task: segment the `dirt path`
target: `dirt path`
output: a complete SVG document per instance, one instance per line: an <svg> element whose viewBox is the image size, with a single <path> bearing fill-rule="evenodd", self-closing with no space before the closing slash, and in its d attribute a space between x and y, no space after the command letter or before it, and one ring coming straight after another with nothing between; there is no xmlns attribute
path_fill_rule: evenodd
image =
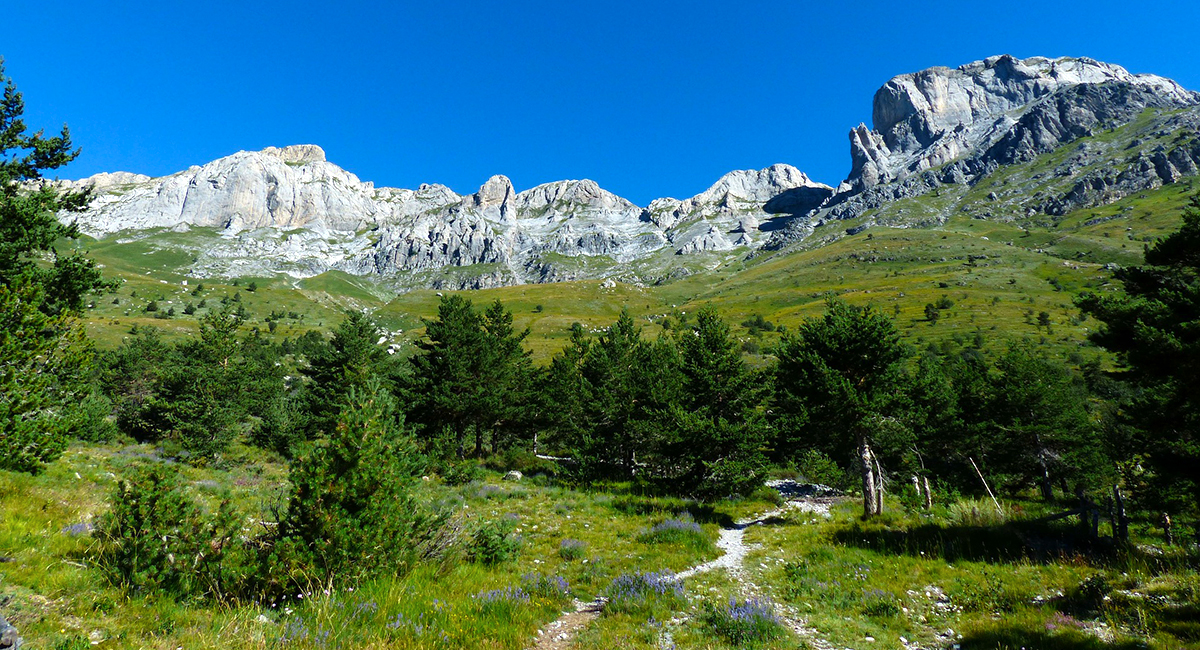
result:
<svg viewBox="0 0 1200 650"><path fill-rule="evenodd" d="M564 614L539 631L538 638L532 647L533 650L564 650L568 649L579 632L599 616L604 604L603 597L587 602L574 600L575 609Z"/></svg>
<svg viewBox="0 0 1200 650"><path fill-rule="evenodd" d="M721 528L716 546L723 552L717 559L689 568L676 574L676 579L681 581L699 574L719 569L725 569L743 597L762 597L760 587L749 580L743 566L746 555L752 548L744 543L744 533L747 528L782 516L793 510L828 517L832 499L806 486L790 481L772 481L767 484L779 491L787 501L783 506L752 518L737 522L731 528ZM598 617L603 607L604 598L589 602L575 601L576 609L565 613L541 630L536 641L529 650L566 650L580 631ZM832 646L804 623L803 619L794 608L776 602L776 613L786 626L818 650L832 650ZM686 614L670 621L664 628L660 646L673 647L672 632L689 619Z"/></svg>

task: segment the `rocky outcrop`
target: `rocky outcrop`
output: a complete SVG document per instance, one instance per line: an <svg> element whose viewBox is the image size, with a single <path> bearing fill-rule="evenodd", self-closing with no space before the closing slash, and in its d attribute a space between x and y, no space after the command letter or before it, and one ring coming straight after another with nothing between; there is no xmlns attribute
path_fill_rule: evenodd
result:
<svg viewBox="0 0 1200 650"><path fill-rule="evenodd" d="M858 218L887 208L899 200L915 198L947 186L969 186L1002 167L1026 163L1080 139L1112 131L1151 113L1152 130L1184 136L1144 152L1141 141L1125 143L1131 152L1111 144L1082 149L1054 173L1056 177L1080 176L1074 187L1062 192L1035 178L1024 184L1031 190L1018 201L1028 213L1063 214L1077 208L1099 204L1177 180L1198 167L1192 135L1200 124L1200 95L1159 76L1130 74L1121 67L1084 58L1026 59L1001 55L953 69L935 68L893 78L876 93L873 110L874 130L861 124L850 132L851 173L820 209L774 233L763 249L776 251L811 235L814 224Z"/></svg>
<svg viewBox="0 0 1200 650"><path fill-rule="evenodd" d="M759 227L781 216L804 213L816 207L833 192L787 164L727 174L705 192L685 200L659 199L647 210L601 188L592 180L555 181L517 193L507 176L492 176L474 194L459 195L443 185L422 185L417 189L377 188L327 161L323 150L312 144L238 153L161 179L120 172L63 184L72 189L92 188L96 195L88 211L78 215L61 215L64 220L76 219L87 235L136 238L156 229L213 228L222 235L218 243L191 248L196 260L192 273L237 275L283 272L302 277L334 269L448 288L575 279L665 252L691 254L757 247L764 239ZM562 259L601 259L580 270ZM464 273L437 274L440 270L465 267Z"/></svg>
<svg viewBox="0 0 1200 650"><path fill-rule="evenodd" d="M2 616L0 616L0 650L18 650L24 646L23 640L19 635L17 629L13 626Z"/></svg>
<svg viewBox="0 0 1200 650"><path fill-rule="evenodd" d="M862 124L851 132L852 170L848 182L863 189L939 166L974 152L986 150L1005 137L1026 110L1042 99L1072 88L1109 84L1131 89L1161 105L1186 106L1200 104L1200 94L1189 91L1168 79L1152 75L1135 75L1118 66L1089 59L1065 57L1054 59L1035 57L1021 60L1005 54L955 68L933 68L892 78L875 95L872 115L874 130L868 132Z"/></svg>

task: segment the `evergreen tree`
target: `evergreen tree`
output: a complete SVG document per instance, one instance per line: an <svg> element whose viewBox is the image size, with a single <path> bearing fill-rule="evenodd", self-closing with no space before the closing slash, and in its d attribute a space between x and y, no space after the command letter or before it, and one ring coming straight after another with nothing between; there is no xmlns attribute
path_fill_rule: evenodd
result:
<svg viewBox="0 0 1200 650"><path fill-rule="evenodd" d="M996 371L991 380L991 398L988 410L990 420L987 459L1002 480L1014 488L1037 483L1045 500L1053 498L1052 487L1056 480L1070 480L1080 487L1089 487L1106 467L1101 445L1086 408L1088 398L1083 382L1064 366L1036 353L1027 345L1014 345L996 361Z"/></svg>
<svg viewBox="0 0 1200 650"><path fill-rule="evenodd" d="M0 81L5 86L0 105L0 467L21 471L38 471L45 463L55 459L66 445L70 422L88 388L82 384L82 372L90 357L90 349L75 318L87 293L107 287L94 263L79 253L59 254L56 242L78 236L77 226L60 224L57 213L82 210L89 200L87 193L63 193L42 180L44 172L63 167L77 156L65 125L58 137L45 137L42 131L26 134L23 97L5 74L0 59Z"/></svg>
<svg viewBox="0 0 1200 650"><path fill-rule="evenodd" d="M406 390L414 419L422 425L431 442L447 441L459 458L466 457L465 443L468 429L479 424L481 408L486 398L483 382L484 337L479 314L474 310L470 301L458 295L449 295L441 299L436 320L426 320L426 336L416 343L420 353L410 358L414 370Z"/></svg>
<svg viewBox="0 0 1200 650"><path fill-rule="evenodd" d="M87 192L62 192L42 179L45 172L63 167L78 156L79 150L73 150L69 132L65 125L58 137L45 137L41 130L29 136L23 119L24 101L11 79L4 74L3 62L0 58L0 80L4 85L3 98L0 102L0 284L20 293L19 287L25 285L37 286L41 291L26 295L26 300L36 300L38 308L50 315L80 310L87 293L112 286L103 281L95 263L79 253L61 254L54 246L60 240L77 238L79 233L76 224L62 224L58 219L58 212L76 212L85 208L91 198ZM51 264L42 263L47 256Z"/></svg>
<svg viewBox="0 0 1200 650"><path fill-rule="evenodd" d="M302 348L307 350L308 366L302 370L309 380L298 399L299 404L295 407L304 419L297 434L301 438L311 439L331 431L344 404L350 388L363 389L372 378L379 380L387 390L393 390L399 371L386 349L378 343L381 331L365 314L347 310L344 320L337 326L328 342L312 331L301 338ZM280 441L281 451L286 451L287 441ZM276 408L285 410L292 408L277 404Z"/></svg>
<svg viewBox="0 0 1200 650"><path fill-rule="evenodd" d="M0 424L0 469L36 473L60 455L67 445L70 435L70 410L85 388L72 375L88 361L90 349L78 322L64 314L50 316L37 309L42 297L34 286L11 287L0 284Z"/></svg>
<svg viewBox="0 0 1200 650"><path fill-rule="evenodd" d="M1200 194L1196 194L1184 210L1182 227L1146 249L1144 266L1121 269L1116 274L1124 290L1101 295L1085 294L1078 303L1084 312L1095 317L1105 325L1091 336L1093 341L1116 353L1124 370L1119 374L1132 385L1136 393L1126 401L1122 421L1137 430L1136 447L1140 449L1148 489L1142 495L1152 505L1179 512L1197 512L1200 498L1200 434L1200 364Z"/></svg>
<svg viewBox="0 0 1200 650"><path fill-rule="evenodd" d="M872 307L859 308L831 298L824 318L807 319L795 332L784 336L778 348L773 407L778 435L777 451L789 456L806 448L816 448L845 463L853 457L863 479L864 513L868 516L880 513L881 465L875 447L899 451L912 446L906 431L897 418L903 414L903 363L907 354L892 321Z"/></svg>
<svg viewBox="0 0 1200 650"><path fill-rule="evenodd" d="M764 463L763 450L765 428L760 408L766 383L745 365L729 327L710 306L698 312L695 326L681 332L677 338L682 382L678 403L667 410L661 439L651 446L658 451L654 460L671 491L709 498L749 492L760 485Z"/></svg>
<svg viewBox="0 0 1200 650"><path fill-rule="evenodd" d="M442 299L436 321L426 321L426 339L417 343L420 353L411 358L413 373L406 390L413 407L413 415L434 442L450 444L458 457L465 457L468 435L474 438L474 455L482 458L489 436L494 451L530 434L535 417L532 390L534 375L528 352L522 347L529 330L516 332L512 325L512 315L497 301L481 314L474 309L470 301L454 294Z"/></svg>
<svg viewBox="0 0 1200 650"><path fill-rule="evenodd" d="M425 467L424 458L419 454L411 429L405 425L394 400L377 377L369 377L362 387L351 387L330 436L302 453L291 475L293 490L270 561L274 575L286 575L286 580L306 587L309 580L352 580L378 573L401 573L414 561L416 545L434 520L417 501L411 491Z"/></svg>
<svg viewBox="0 0 1200 650"><path fill-rule="evenodd" d="M531 353L523 347L524 341L530 333L528 329L518 332L512 327L513 315L497 300L484 311L481 320L485 361L482 367L483 375L481 379L485 383L484 403L480 405L486 419L476 429L475 454L481 457L483 453L483 437L485 427L492 432L493 451L498 451L532 435L532 429L538 418L534 397L531 393L535 384Z"/></svg>
<svg viewBox="0 0 1200 650"><path fill-rule="evenodd" d="M599 339L588 344L578 364L578 420L574 425L574 454L586 476L596 477L607 475L636 476L640 464L639 455L652 451L652 446L661 431L662 413L678 402L681 383L677 350L668 338L651 344L641 338L640 331L627 311L622 311L618 319ZM575 378L563 373L574 384Z"/></svg>

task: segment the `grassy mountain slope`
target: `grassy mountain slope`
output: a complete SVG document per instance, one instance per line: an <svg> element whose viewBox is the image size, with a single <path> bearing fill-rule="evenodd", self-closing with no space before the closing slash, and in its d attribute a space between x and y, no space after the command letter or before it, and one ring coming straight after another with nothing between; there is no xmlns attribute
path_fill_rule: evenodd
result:
<svg viewBox="0 0 1200 650"><path fill-rule="evenodd" d="M530 346L538 359L546 359L562 345L573 322L592 328L606 327L624 307L648 324L676 311L675 320L705 304L713 304L735 324L754 314L791 326L822 311L826 295L838 295L855 304L872 303L895 315L898 325L915 343L983 333L1035 338L1068 353L1083 343L1089 323L1079 321L1071 296L1081 290L1103 288L1112 274L1104 265L1138 263L1145 243L1175 228L1193 183L1187 180L1100 207L1083 209L1052 219L1044 216L980 219L991 208L987 199L964 203L944 223L877 225L851 236L845 232L856 223L830 222L792 249L750 260L728 258L714 269L653 287L597 281L514 286L466 292L477 304L500 300L513 311L517 326L531 328ZM169 337L194 331L200 314L238 293L250 316L248 327L268 328L264 320L272 311L285 313L273 336L296 336L310 329L331 327L344 309L367 309L400 341L421 335L422 319L435 315L439 292L421 289L398 295L368 279L334 271L300 281L286 276L231 279L195 279L186 275L190 257L173 246L172 239L192 233L164 233L132 242L85 242L80 245L105 266L106 274L123 282L116 294L98 297L87 315L90 333L104 346L117 345L133 326L159 326ZM927 322L923 307L944 297L954 303L937 323ZM906 210L946 198L932 195L899 201L893 209ZM185 304L207 304L190 317L182 314ZM1051 328L1036 325L1042 311L1050 314ZM161 307L157 314L144 311L151 298ZM172 319L155 318L172 307L176 313ZM986 195L990 184L965 190ZM1034 161L1026 171L1037 170L1043 161Z"/></svg>

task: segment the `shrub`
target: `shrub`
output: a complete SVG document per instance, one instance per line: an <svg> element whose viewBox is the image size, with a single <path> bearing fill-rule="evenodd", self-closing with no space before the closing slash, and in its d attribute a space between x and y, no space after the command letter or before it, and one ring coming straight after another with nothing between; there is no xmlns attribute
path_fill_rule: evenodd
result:
<svg viewBox="0 0 1200 650"><path fill-rule="evenodd" d="M71 422L70 428L78 439L90 442L104 442L112 439L119 433L116 424L109 418L113 410L113 403L103 395L93 391L82 396L68 416Z"/></svg>
<svg viewBox="0 0 1200 650"><path fill-rule="evenodd" d="M752 598L740 603L731 596L728 602L718 606L708 603L705 608L704 621L715 632L737 647L753 646L782 636L784 632L781 621L774 611L774 606L770 601Z"/></svg>
<svg viewBox="0 0 1200 650"><path fill-rule="evenodd" d="M352 388L332 434L324 444L308 448L292 471L293 492L282 522L273 560L282 565L285 581L307 581L315 577L353 581L379 572L403 573L414 561L418 544L435 530L441 517L421 506L410 492L426 465L410 432L397 412L394 400L373 378L362 392Z"/></svg>
<svg viewBox="0 0 1200 650"><path fill-rule="evenodd" d="M748 497L749 499L767 502L777 506L783 505L784 500L780 492L773 488L766 486L760 486L753 491Z"/></svg>
<svg viewBox="0 0 1200 650"><path fill-rule="evenodd" d="M250 555L245 546L234 537L240 526L226 500L213 515L206 515L184 495L176 472L169 466L157 464L137 469L128 479L120 480L111 498L111 510L102 518L94 534L101 544L99 565L115 583L132 589L165 591L177 594L222 597L238 592L242 586L235 578L237 567Z"/></svg>
<svg viewBox="0 0 1200 650"><path fill-rule="evenodd" d="M520 606L526 605L531 602L531 596L520 587L510 587L503 588L479 593L473 597L481 612L493 615L503 619L512 618L513 610Z"/></svg>
<svg viewBox="0 0 1200 650"><path fill-rule="evenodd" d="M811 449L803 453L797 463L797 469L806 481L844 490L852 484L846 472L841 468L827 455L820 451Z"/></svg>
<svg viewBox="0 0 1200 650"><path fill-rule="evenodd" d="M664 520L644 531L638 536L638 541L651 544L664 543L672 543L681 544L692 548L703 549L712 545L700 526L686 510L677 517Z"/></svg>
<svg viewBox="0 0 1200 650"><path fill-rule="evenodd" d="M890 592L877 589L864 590L862 613L870 617L877 618L885 618L897 616L901 613L902 609L897 597Z"/></svg>
<svg viewBox="0 0 1200 650"><path fill-rule="evenodd" d="M452 486L465 485L482 477L483 471L476 461L472 460L463 460L461 461L444 461L439 469L439 473L446 484Z"/></svg>
<svg viewBox="0 0 1200 650"><path fill-rule="evenodd" d="M474 531L468 553L472 561L489 565L494 565L502 563L514 558L519 553L521 542L520 538L513 533L515 522L510 519L504 519L497 521L484 521Z"/></svg>
<svg viewBox="0 0 1200 650"><path fill-rule="evenodd" d="M572 561L582 559L585 555L587 546L584 542L570 538L561 540L559 548L559 555L563 560Z"/></svg>
<svg viewBox="0 0 1200 650"><path fill-rule="evenodd" d="M659 609L675 610L682 607L685 602L683 586L672 572L665 570L660 572L652 572L623 574L614 579L605 592L609 600L604 610L606 614L633 613Z"/></svg>

